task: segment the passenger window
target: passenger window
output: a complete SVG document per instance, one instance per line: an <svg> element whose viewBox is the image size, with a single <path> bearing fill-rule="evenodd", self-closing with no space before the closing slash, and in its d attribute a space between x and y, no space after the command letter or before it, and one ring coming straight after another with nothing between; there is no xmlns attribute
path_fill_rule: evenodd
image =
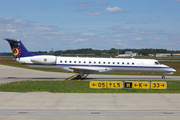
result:
<svg viewBox="0 0 180 120"><path fill-rule="evenodd" d="M76 61L73 62L76 63Z"/></svg>
<svg viewBox="0 0 180 120"><path fill-rule="evenodd" d="M104 64L106 63L104 62L103 62Z"/></svg>
<svg viewBox="0 0 180 120"><path fill-rule="evenodd" d="M94 63L95 64L96 64L95 60Z"/></svg>
<svg viewBox="0 0 180 120"><path fill-rule="evenodd" d="M67 61L64 62L67 63Z"/></svg>
<svg viewBox="0 0 180 120"><path fill-rule="evenodd" d="M101 64L101 62L98 63Z"/></svg>
<svg viewBox="0 0 180 120"><path fill-rule="evenodd" d="M116 63L119 64L119 62Z"/></svg>
<svg viewBox="0 0 180 120"><path fill-rule="evenodd" d="M62 60L59 62L62 63Z"/></svg>
<svg viewBox="0 0 180 120"><path fill-rule="evenodd" d="M112 63L115 64L115 62Z"/></svg>
<svg viewBox="0 0 180 120"><path fill-rule="evenodd" d="M88 62L91 63L91 61Z"/></svg>
<svg viewBox="0 0 180 120"><path fill-rule="evenodd" d="M110 62L107 63L110 64Z"/></svg>
<svg viewBox="0 0 180 120"><path fill-rule="evenodd" d="M86 61L83 62L86 63Z"/></svg>
<svg viewBox="0 0 180 120"><path fill-rule="evenodd" d="M81 61L78 62L81 63Z"/></svg>
<svg viewBox="0 0 180 120"><path fill-rule="evenodd" d="M129 62L126 63L129 65Z"/></svg>
<svg viewBox="0 0 180 120"><path fill-rule="evenodd" d="M131 64L134 65L134 63Z"/></svg>
<svg viewBox="0 0 180 120"><path fill-rule="evenodd" d="M68 62L71 63L71 61Z"/></svg>
<svg viewBox="0 0 180 120"><path fill-rule="evenodd" d="M121 63L124 65L124 62Z"/></svg>

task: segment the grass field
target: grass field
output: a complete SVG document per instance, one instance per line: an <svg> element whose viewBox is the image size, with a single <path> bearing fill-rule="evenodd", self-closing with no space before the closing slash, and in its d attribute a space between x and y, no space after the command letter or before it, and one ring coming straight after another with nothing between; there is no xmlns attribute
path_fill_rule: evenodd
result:
<svg viewBox="0 0 180 120"><path fill-rule="evenodd" d="M180 93L180 89L179 84L180 86L180 81L167 81L167 89L155 89L157 90L151 89L124 89L126 88L120 89L90 89L89 86L89 81L23 81L19 82L14 82L3 84L0 85L0 91L7 92L38 92L39 88L41 91L41 92L45 92L62 93ZM147 81L150 82L152 81Z"/></svg>

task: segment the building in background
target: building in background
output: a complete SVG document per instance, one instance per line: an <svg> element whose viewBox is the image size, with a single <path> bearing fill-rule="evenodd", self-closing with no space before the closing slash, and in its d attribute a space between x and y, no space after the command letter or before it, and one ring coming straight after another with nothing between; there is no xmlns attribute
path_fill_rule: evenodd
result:
<svg viewBox="0 0 180 120"><path fill-rule="evenodd" d="M180 57L180 54L173 54L173 57Z"/></svg>
<svg viewBox="0 0 180 120"><path fill-rule="evenodd" d="M134 57L138 56L138 53L134 53L131 51L125 51L125 54L121 54L116 57ZM119 53L119 52L118 51L118 53Z"/></svg>
<svg viewBox="0 0 180 120"><path fill-rule="evenodd" d="M148 54L149 57L154 57L156 55L152 54Z"/></svg>
<svg viewBox="0 0 180 120"><path fill-rule="evenodd" d="M171 53L158 53L157 52L156 57L171 57L172 56Z"/></svg>

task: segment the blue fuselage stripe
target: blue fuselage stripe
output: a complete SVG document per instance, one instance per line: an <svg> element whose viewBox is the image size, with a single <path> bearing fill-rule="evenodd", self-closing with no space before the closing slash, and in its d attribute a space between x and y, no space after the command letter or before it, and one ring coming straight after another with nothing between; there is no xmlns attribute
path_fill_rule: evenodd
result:
<svg viewBox="0 0 180 120"><path fill-rule="evenodd" d="M145 66L134 66L130 65L132 66L128 65L130 66L115 65L89 65L75 64L50 64L51 67L52 65L55 66L70 66L85 67L109 67L113 68L111 67L118 68L152 68L150 69L154 68L158 69L156 68L167 69L173 69L170 67L159 67ZM24 63L24 65L36 65L45 66L49 66L47 65L41 64L37 64L31 63L33 64L29 63Z"/></svg>

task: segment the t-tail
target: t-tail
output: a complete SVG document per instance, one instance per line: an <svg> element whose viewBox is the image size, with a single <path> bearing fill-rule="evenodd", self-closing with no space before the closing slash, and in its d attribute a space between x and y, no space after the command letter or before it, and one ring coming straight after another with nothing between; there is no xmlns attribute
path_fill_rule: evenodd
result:
<svg viewBox="0 0 180 120"><path fill-rule="evenodd" d="M20 40L16 39L5 38L4 40L7 40L9 42L12 52L12 53L14 57L14 59L20 58L23 57L37 56L38 54L33 53L29 52L28 51L25 47Z"/></svg>

